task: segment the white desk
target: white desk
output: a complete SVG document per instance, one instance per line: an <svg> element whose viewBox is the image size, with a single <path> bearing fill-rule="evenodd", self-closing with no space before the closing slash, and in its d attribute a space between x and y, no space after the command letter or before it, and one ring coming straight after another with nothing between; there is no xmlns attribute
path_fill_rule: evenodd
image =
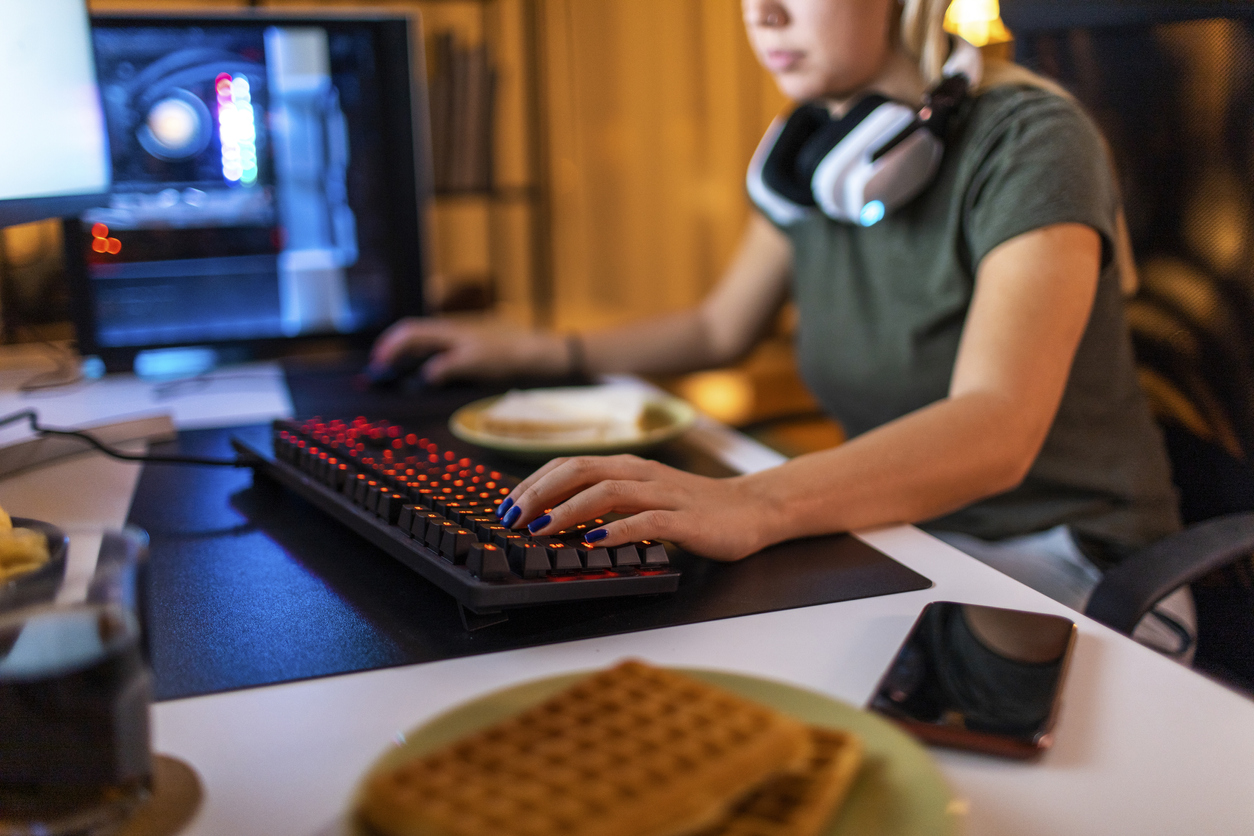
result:
<svg viewBox="0 0 1254 836"><path fill-rule="evenodd" d="M521 680L601 666L628 655L664 664L727 669L776 678L863 705L922 606L930 600L949 600L1061 613L1078 620L1080 634L1053 750L1033 765L939 751L936 755L962 804L969 834L1254 834L1254 704L1077 614L908 526L863 535L869 543L936 582L930 590L711 622L160 703L154 706L155 747L193 763L206 782L207 802L188 834L331 835L358 776L397 734L468 698ZM70 529L71 535L123 522L138 469L89 454L0 482L0 503L16 514L47 519ZM729 453L764 463L761 452L742 448ZM91 542L72 535L71 550L89 550Z"/></svg>

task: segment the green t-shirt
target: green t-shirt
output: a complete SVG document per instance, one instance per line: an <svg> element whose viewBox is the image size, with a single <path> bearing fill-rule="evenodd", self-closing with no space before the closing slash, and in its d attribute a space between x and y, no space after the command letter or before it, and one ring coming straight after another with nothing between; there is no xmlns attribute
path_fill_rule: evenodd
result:
<svg viewBox="0 0 1254 836"><path fill-rule="evenodd" d="M927 525L994 540L1068 524L1082 541L1115 555L1178 530L1177 505L1162 441L1137 382L1113 250L1119 199L1098 129L1073 102L1034 87L999 87L965 103L951 122L945 155L935 181L918 197L870 229L834 222L817 213L785 229L794 249L794 297L799 311L798 360L802 375L817 398L853 437L946 397L980 262L991 250L1016 235L1057 223L1085 223L1103 238L1103 267L1090 320L1077 352L1061 405L1041 452L1023 483L1013 490L973 504Z"/></svg>

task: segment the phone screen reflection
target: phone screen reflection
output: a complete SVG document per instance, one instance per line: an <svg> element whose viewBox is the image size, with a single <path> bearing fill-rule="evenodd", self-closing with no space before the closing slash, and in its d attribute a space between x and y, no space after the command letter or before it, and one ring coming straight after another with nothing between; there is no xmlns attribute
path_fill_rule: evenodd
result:
<svg viewBox="0 0 1254 836"><path fill-rule="evenodd" d="M941 601L926 608L872 698L870 708L902 722L926 740L1009 755L989 739L1004 739L1021 754L1047 746L1057 695L1073 639L1074 623L1062 617ZM928 733L927 726L944 732Z"/></svg>

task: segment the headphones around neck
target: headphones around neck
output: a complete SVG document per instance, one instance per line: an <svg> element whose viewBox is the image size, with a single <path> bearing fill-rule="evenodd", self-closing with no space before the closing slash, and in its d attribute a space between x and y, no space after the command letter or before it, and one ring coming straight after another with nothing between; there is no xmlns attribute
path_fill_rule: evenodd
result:
<svg viewBox="0 0 1254 836"><path fill-rule="evenodd" d="M777 118L762 140L750 163L747 179L748 192L756 206L780 225L792 225L811 215L816 208L833 220L870 226L920 193L935 175L943 154L943 137L950 116L982 78L983 64L979 49L955 35L951 54L942 71L942 79L926 96L919 110L877 94L865 95L841 118L832 118L824 104L804 103L785 119Z"/></svg>

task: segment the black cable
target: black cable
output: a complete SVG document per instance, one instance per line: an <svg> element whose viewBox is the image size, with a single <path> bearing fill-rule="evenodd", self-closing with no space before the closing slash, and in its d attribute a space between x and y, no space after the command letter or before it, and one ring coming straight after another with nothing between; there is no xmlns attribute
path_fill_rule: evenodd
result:
<svg viewBox="0 0 1254 836"><path fill-rule="evenodd" d="M122 460L148 463L235 467L249 467L250 463L242 459L214 459L185 456L157 456L145 454L129 454L107 445L88 433L82 431L45 427L38 423L38 414L33 410L24 410L0 418L0 427L25 419L29 422L30 428L41 436L62 436L79 438L106 455Z"/></svg>
<svg viewBox="0 0 1254 836"><path fill-rule="evenodd" d="M78 367L74 353L66 349L58 347L50 340L44 340L40 343L54 354L53 361L56 367L49 371L38 372L18 386L18 392L29 393L70 386L84 381L84 376Z"/></svg>

